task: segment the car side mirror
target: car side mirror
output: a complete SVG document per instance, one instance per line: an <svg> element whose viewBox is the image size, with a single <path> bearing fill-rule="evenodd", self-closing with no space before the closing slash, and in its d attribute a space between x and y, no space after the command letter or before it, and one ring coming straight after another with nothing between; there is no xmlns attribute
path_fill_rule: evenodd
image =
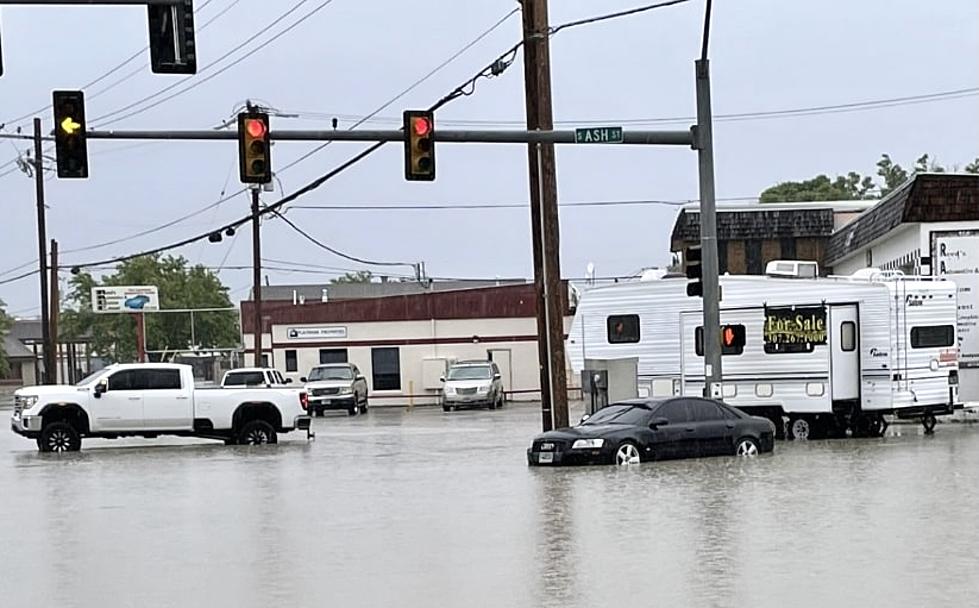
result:
<svg viewBox="0 0 979 608"><path fill-rule="evenodd" d="M285 378L284 381L285 384L290 384L293 382L292 378Z"/></svg>
<svg viewBox="0 0 979 608"><path fill-rule="evenodd" d="M93 389L93 394L95 398L100 398L102 394L107 391L107 382L102 381L96 384Z"/></svg>
<svg viewBox="0 0 979 608"><path fill-rule="evenodd" d="M649 424L649 429L655 430L658 428L669 424L669 420L664 417L656 417L651 420Z"/></svg>
<svg viewBox="0 0 979 608"><path fill-rule="evenodd" d="M307 378L308 377L301 377L300 380L300 382L305 383L308 381Z"/></svg>
<svg viewBox="0 0 979 608"><path fill-rule="evenodd" d="M445 376L441 376L439 380L441 383L445 383L446 380Z"/></svg>
<svg viewBox="0 0 979 608"><path fill-rule="evenodd" d="M579 424L583 423L588 420L591 416L591 414L587 414L587 413L583 415L579 421Z"/></svg>
<svg viewBox="0 0 979 608"><path fill-rule="evenodd" d="M497 379L501 379L501 374L499 373L494 373L493 378L499 380Z"/></svg>

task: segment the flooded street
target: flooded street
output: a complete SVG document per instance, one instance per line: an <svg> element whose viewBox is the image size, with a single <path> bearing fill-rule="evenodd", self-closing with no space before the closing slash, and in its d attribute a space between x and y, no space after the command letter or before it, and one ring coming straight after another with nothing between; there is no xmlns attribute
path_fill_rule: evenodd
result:
<svg viewBox="0 0 979 608"><path fill-rule="evenodd" d="M282 436L280 445L251 448L175 439L86 442L80 454L39 455L31 442L2 429L0 442L0 606L386 606L409 607L457 606L582 607L611 606L965 606L979 603L979 429L977 425L945 424L928 438L918 426L895 426L886 438L777 444L775 454L751 459L719 458L646 464L625 468L529 469L524 452L540 421L533 407L509 404L503 411L444 413L437 409L377 410L353 419L341 414L313 420L318 439L308 444L300 434Z"/></svg>

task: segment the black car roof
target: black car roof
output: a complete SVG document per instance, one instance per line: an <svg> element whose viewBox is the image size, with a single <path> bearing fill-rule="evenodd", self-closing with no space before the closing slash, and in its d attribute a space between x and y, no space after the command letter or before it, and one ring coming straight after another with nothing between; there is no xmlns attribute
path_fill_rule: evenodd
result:
<svg viewBox="0 0 979 608"><path fill-rule="evenodd" d="M646 409L652 409L664 403L673 399L673 397L661 397L659 398L643 398L620 401L608 404L609 406L618 405L625 405L645 408Z"/></svg>

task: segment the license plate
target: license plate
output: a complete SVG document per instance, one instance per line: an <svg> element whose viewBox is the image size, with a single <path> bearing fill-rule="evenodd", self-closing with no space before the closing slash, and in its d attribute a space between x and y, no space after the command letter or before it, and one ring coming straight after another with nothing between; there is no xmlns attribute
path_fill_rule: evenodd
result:
<svg viewBox="0 0 979 608"><path fill-rule="evenodd" d="M538 462L541 464L548 464L553 463L553 453L539 453L539 457Z"/></svg>

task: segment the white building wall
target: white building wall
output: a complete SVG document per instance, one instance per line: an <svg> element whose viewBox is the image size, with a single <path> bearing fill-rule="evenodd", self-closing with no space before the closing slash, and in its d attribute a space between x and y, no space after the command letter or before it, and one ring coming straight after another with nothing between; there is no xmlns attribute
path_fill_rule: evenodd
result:
<svg viewBox="0 0 979 608"><path fill-rule="evenodd" d="M298 324L272 325L272 334L265 334L263 344L265 353L271 352L271 365L296 382L320 362L320 349L346 349L348 361L357 366L367 379L373 405L418 405L435 403L440 395L435 387L425 385L424 370L426 360L442 358L447 360L488 359L488 350L509 351L510 371L504 381L511 393L510 399L539 399L539 369L535 318L497 318L379 322ZM376 390L373 385L372 352L373 348L399 348L401 390ZM287 371L287 351L296 351L296 371ZM309 335L310 330L317 330L321 338L290 336L290 330L300 330L300 335ZM253 337L248 333L242 337L246 351L252 349ZM254 365L254 355L246 352L244 359L245 365ZM569 373L569 384L575 385L573 377ZM498 353L495 358L505 357L506 353ZM570 318L565 321L566 331L570 323ZM322 335L336 335L326 339Z"/></svg>

